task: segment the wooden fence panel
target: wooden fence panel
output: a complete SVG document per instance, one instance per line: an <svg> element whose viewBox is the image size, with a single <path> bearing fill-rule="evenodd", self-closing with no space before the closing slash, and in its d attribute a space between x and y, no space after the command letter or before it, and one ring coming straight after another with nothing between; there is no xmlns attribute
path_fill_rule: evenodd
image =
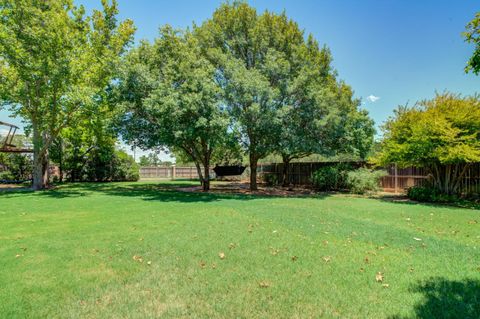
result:
<svg viewBox="0 0 480 319"><path fill-rule="evenodd" d="M421 185L428 181L428 175L425 169L417 167L395 168L395 164L384 168L389 174L381 179L381 187L386 191L395 191L402 192L409 187ZM184 179L198 179L198 175L196 167L142 167L140 170L140 175L142 179L166 178L171 179L179 178ZM305 163L291 163L288 168L289 176L289 184L310 186L312 183L312 176L315 171L322 167L338 164L330 162L319 162ZM461 182L461 187L464 193L477 194L480 192L480 163L475 163L469 167L465 176ZM258 164L258 180L263 181L265 174L275 174L280 182L283 175L283 163L270 163L266 164ZM363 162L350 162L351 167L357 167L366 166L367 164ZM248 170L241 176L244 181L249 179ZM211 176L215 177L212 170Z"/></svg>

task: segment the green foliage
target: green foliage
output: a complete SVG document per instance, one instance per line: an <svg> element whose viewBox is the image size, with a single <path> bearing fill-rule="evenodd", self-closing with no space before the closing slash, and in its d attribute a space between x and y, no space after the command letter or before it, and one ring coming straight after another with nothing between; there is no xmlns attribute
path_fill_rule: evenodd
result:
<svg viewBox="0 0 480 319"><path fill-rule="evenodd" d="M266 173L262 175L264 183L268 186L278 186L280 183L278 176L278 174L274 173Z"/></svg>
<svg viewBox="0 0 480 319"><path fill-rule="evenodd" d="M410 187L407 191L408 198L414 200L422 202L428 202L449 203L454 203L460 200L458 196L453 194L451 195L443 194L437 189L431 186L413 186L415 187Z"/></svg>
<svg viewBox="0 0 480 319"><path fill-rule="evenodd" d="M352 93L348 86L336 80L336 73L331 66L332 57L328 47L320 48L317 42L312 35L306 36L295 21L288 18L285 13L277 14L267 11L260 14L246 3L234 1L223 4L214 12L213 17L195 29L205 52L217 69L226 104L230 114L238 125L243 149L248 153L251 169L251 187L255 189L255 171L258 160L274 152L281 155L285 165L293 159L304 157L313 153L330 155L338 151L357 152L362 157L373 140L373 125L366 113L358 111L359 101L352 98ZM346 134L344 127L350 128L351 135Z"/></svg>
<svg viewBox="0 0 480 319"><path fill-rule="evenodd" d="M466 73L471 71L478 75L480 71L480 12L476 12L475 17L466 25L466 30L463 34L467 42L475 45L475 48L473 54L470 58L465 68Z"/></svg>
<svg viewBox="0 0 480 319"><path fill-rule="evenodd" d="M330 165L322 167L313 173L312 178L312 182L315 188L324 191L341 190L346 188L347 184L346 185L347 176L348 172L352 169L350 165L342 163L338 163L340 164Z"/></svg>
<svg viewBox="0 0 480 319"><path fill-rule="evenodd" d="M139 159L139 165L143 167L148 166L158 166L162 165L162 162L157 152L153 152L146 155L142 155Z"/></svg>
<svg viewBox="0 0 480 319"><path fill-rule="evenodd" d="M116 0L111 5L106 1L102 1L102 11L94 10L90 17L86 16L84 6L76 7L71 0L30 1L0 0L0 94L0 105L9 109L28 123L27 131L32 133L34 153L34 189L45 188L48 163L48 149L64 128L73 126L81 119L109 83L116 69L116 62L132 38L134 27L130 20L119 23L116 17L118 12Z"/></svg>
<svg viewBox="0 0 480 319"><path fill-rule="evenodd" d="M117 150L113 159L112 169L111 176L111 181L138 181L140 177L139 172L139 165L135 161L133 157L129 155L125 152L121 150Z"/></svg>
<svg viewBox="0 0 480 319"><path fill-rule="evenodd" d="M129 53L124 61L117 88L119 100L122 106L121 123L122 135L129 142L142 148L153 148L166 147L177 154L186 156L195 163L205 189L209 188L209 174L202 175L199 167L209 168L215 148L225 144L228 133L229 118L220 101L221 92L216 80L216 70L202 52L196 37L190 31L178 32L167 26L161 29L159 38L152 44L144 42L136 49Z"/></svg>
<svg viewBox="0 0 480 319"><path fill-rule="evenodd" d="M49 153L52 161L59 166L61 176L61 182L64 174L70 182L83 181L119 181L124 180L133 181L138 180L138 166L134 161L133 157L129 156L125 152L116 150L116 142L115 133L107 123L108 121L105 117L98 114L90 119L81 122L74 128L67 128L62 131L61 136L57 138L51 146Z"/></svg>
<svg viewBox="0 0 480 319"><path fill-rule="evenodd" d="M376 156L375 161L380 164L387 165L396 162L400 167L413 166L425 167L432 177L434 187L446 194L458 193L461 179L465 173L469 163L480 161L480 102L477 96L470 96L464 97L448 93L436 95L434 99L420 102L413 107L399 107L394 116L387 121L383 128L384 136L381 146L381 150Z"/></svg>
<svg viewBox="0 0 480 319"><path fill-rule="evenodd" d="M350 192L357 194L365 194L372 193L376 192L380 190L380 182L381 178L387 175L387 172L382 170L373 170L365 168L360 168L355 170L354 170L347 173L346 184Z"/></svg>
<svg viewBox="0 0 480 319"><path fill-rule="evenodd" d="M31 155L27 154L7 153L0 153L0 168L4 167L2 168L5 170L0 178L0 180L17 181L22 181L27 180L31 178L32 170L32 159ZM13 142L13 144L22 147L28 147L29 141L25 136L21 135L15 135ZM4 140L2 136L0 136L0 141Z"/></svg>
<svg viewBox="0 0 480 319"><path fill-rule="evenodd" d="M0 171L0 182L6 181L7 182L16 181L20 180L13 175L11 171Z"/></svg>

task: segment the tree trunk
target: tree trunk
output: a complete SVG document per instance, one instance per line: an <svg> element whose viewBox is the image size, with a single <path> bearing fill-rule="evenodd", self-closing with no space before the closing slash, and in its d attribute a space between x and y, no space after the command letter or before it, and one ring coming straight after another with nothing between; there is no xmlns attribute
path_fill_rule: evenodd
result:
<svg viewBox="0 0 480 319"><path fill-rule="evenodd" d="M249 158L250 160L250 189L251 191L255 191L258 190L257 181L257 164L258 160L255 153L250 152Z"/></svg>
<svg viewBox="0 0 480 319"><path fill-rule="evenodd" d="M196 161L195 160L195 164L199 178L200 183L203 187L204 181L204 180L201 167L199 163Z"/></svg>
<svg viewBox="0 0 480 319"><path fill-rule="evenodd" d="M40 190L45 189L48 183L48 151L43 148L44 142L44 138L36 125L34 123L33 128L33 135L34 153L33 176L33 186L32 184L34 190Z"/></svg>
<svg viewBox="0 0 480 319"><path fill-rule="evenodd" d="M205 192L210 190L210 184L209 167L209 162L207 161L208 162L204 164L204 177L202 187L203 185L203 191Z"/></svg>
<svg viewBox="0 0 480 319"><path fill-rule="evenodd" d="M60 150L59 155L59 182L62 183L63 181L63 140L64 139L60 138L59 145Z"/></svg>
<svg viewBox="0 0 480 319"><path fill-rule="evenodd" d="M48 183L48 154L34 153L34 157L33 178L33 190L40 190L45 189Z"/></svg>
<svg viewBox="0 0 480 319"><path fill-rule="evenodd" d="M288 156L284 156L282 155L283 164L282 179L282 185L283 187L287 187L289 184L289 176L288 171L289 173L289 168L290 160L291 160Z"/></svg>
<svg viewBox="0 0 480 319"><path fill-rule="evenodd" d="M440 164L434 164L431 170L433 179L433 186L439 191L443 194L450 195L460 195L462 190L460 188L462 180L467 172L469 167L469 163L465 163L462 168L460 164L451 165L453 164L442 165Z"/></svg>

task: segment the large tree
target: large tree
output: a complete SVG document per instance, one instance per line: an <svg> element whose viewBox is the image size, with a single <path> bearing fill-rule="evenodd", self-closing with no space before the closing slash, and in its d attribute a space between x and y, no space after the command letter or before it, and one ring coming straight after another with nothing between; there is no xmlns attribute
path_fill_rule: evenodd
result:
<svg viewBox="0 0 480 319"><path fill-rule="evenodd" d="M374 124L365 110L359 109L360 101L354 98L351 88L343 82L337 82L332 74L328 72L329 68L329 56L325 50L308 49L310 53L314 53L315 59L307 56L304 60L304 69L298 76L294 77L293 82L289 87L288 101L282 108L280 114L281 122L278 130L279 134L276 140L275 152L281 155L283 163L283 185L287 186L289 179L288 175L290 161L314 154L318 154L328 157L346 153L352 158L365 159L373 143ZM308 41L313 44L313 48L317 47L316 42Z"/></svg>
<svg viewBox="0 0 480 319"><path fill-rule="evenodd" d="M281 106L281 92L282 84L285 80L282 76L288 73L289 63L289 57L295 53L295 46L303 42L303 34L295 23L287 19L286 15L277 15L267 12L262 15L258 15L255 9L242 2L235 2L231 4L224 4L214 12L213 17L195 30L201 39L206 53L216 66L221 79L220 83L225 93L225 101L231 115L239 125L242 135L242 141L249 156L250 172L250 189L257 190L257 166L258 160L272 152L279 125L278 111Z"/></svg>
<svg viewBox="0 0 480 319"><path fill-rule="evenodd" d="M353 99L349 105L342 104L342 84L336 80L336 73L331 66L331 54L327 48L320 48L313 36L306 37L298 24L288 18L285 13L277 14L266 11L261 14L244 2L237 1L224 4L214 12L213 17L195 29L206 54L216 67L226 104L231 115L240 128L244 150L248 153L250 165L250 186L252 190L257 189L257 161L273 152L281 154L286 168L291 160L314 153L325 153L339 148L338 140L343 130L341 126L349 116L358 111Z"/></svg>
<svg viewBox="0 0 480 319"><path fill-rule="evenodd" d="M110 81L118 58L132 38L134 27L130 20L119 23L116 17L118 10L116 0L109 4L106 0L102 0L103 11L95 10L91 16L86 16L83 6L78 7L74 5L72 0L50 0L42 1L20 0L0 0L0 102L18 116L22 117L28 125L27 131L32 133L34 153L34 164L33 185L34 189L43 189L48 181L48 149L63 129L73 124L83 116L84 109L95 103L95 99Z"/></svg>
<svg viewBox="0 0 480 319"><path fill-rule="evenodd" d="M376 158L377 162L384 165L395 163L402 167L411 166L425 167L431 177L432 186L446 194L457 194L461 192L461 180L465 175L471 163L480 161L480 99L476 96L463 97L448 93L436 95L434 99L420 102L413 107L399 107L394 116L387 121L383 128L384 135L380 151Z"/></svg>
<svg viewBox="0 0 480 319"><path fill-rule="evenodd" d="M145 42L129 54L125 61L118 85L119 98L125 111L121 118L122 135L127 141L145 149L152 148L165 147L176 153L180 153L190 159L196 166L204 191L210 188L210 165L214 150L226 141L229 122L228 115L221 104L221 91L216 79L215 68L202 54L196 37L188 31L178 32L167 26L161 29L160 34L153 45Z"/></svg>

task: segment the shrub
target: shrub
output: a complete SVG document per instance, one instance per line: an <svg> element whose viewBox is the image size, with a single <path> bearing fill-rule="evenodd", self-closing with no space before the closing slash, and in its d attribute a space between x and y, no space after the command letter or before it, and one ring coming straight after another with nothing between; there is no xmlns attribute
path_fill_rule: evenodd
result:
<svg viewBox="0 0 480 319"><path fill-rule="evenodd" d="M414 200L424 202L437 202L442 203L455 202L459 200L459 197L455 195L449 195L441 193L441 192L433 187L426 185L428 186L416 186L412 187L407 190L407 194L408 198Z"/></svg>
<svg viewBox="0 0 480 319"><path fill-rule="evenodd" d="M273 173L266 173L263 175L263 179L266 185L269 186L275 186L279 185L279 179L277 174Z"/></svg>
<svg viewBox="0 0 480 319"><path fill-rule="evenodd" d="M348 171L351 170L351 166L348 164L340 163L335 165L322 167L313 173L312 178L312 182L314 187L320 190L325 191L338 190L346 188L346 179Z"/></svg>
<svg viewBox="0 0 480 319"><path fill-rule="evenodd" d="M4 172L0 172L0 182L8 182L13 181L15 180L15 176L9 171L2 171Z"/></svg>
<svg viewBox="0 0 480 319"><path fill-rule="evenodd" d="M129 155L123 151L116 151L115 156L112 175L112 181L138 181L140 177L139 172L139 165L134 161L133 157Z"/></svg>
<svg viewBox="0 0 480 319"><path fill-rule="evenodd" d="M347 186L351 193L360 194L371 193L379 191L380 187L380 179L388 173L384 171L375 170L371 170L366 168L360 168L353 171L348 172L346 180Z"/></svg>

